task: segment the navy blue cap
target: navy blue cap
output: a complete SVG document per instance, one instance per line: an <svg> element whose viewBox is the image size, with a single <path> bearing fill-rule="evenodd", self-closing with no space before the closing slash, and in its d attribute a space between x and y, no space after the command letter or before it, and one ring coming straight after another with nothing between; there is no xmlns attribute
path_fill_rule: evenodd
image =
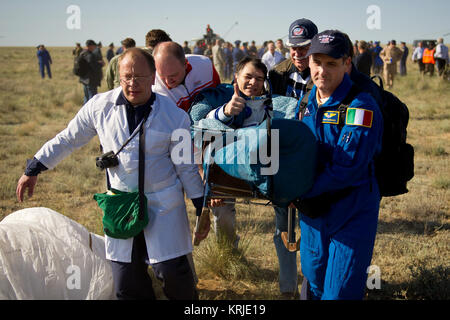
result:
<svg viewBox="0 0 450 320"><path fill-rule="evenodd" d="M318 33L318 29L316 25L311 21L307 19L302 18L295 21L291 24L289 28L288 41L286 42L286 46L291 47L301 47L309 44L314 36Z"/></svg>
<svg viewBox="0 0 450 320"><path fill-rule="evenodd" d="M311 41L311 45L306 55L306 56L310 56L311 54L320 53L325 54L334 58L337 59L349 54L349 47L348 40L342 32L335 30L326 30L317 34Z"/></svg>

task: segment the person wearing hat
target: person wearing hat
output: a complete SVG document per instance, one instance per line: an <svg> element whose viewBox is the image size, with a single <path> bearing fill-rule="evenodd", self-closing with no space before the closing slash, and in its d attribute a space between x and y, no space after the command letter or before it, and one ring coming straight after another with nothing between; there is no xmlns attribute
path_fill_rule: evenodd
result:
<svg viewBox="0 0 450 320"><path fill-rule="evenodd" d="M84 59L87 63L88 67L88 72L84 75L79 77L79 82L83 84L84 90L84 103L91 99L94 95L96 95L101 82L102 76L102 68L104 63L94 52L98 45L92 40L86 40L86 47L80 55L80 59Z"/></svg>
<svg viewBox="0 0 450 320"><path fill-rule="evenodd" d="M289 49L290 57L277 65L273 69L269 71L269 79L272 89L272 94L277 94L301 99L304 95L312 89L313 85L310 75L309 61L306 55L313 37L317 34L318 30L317 26L311 21L307 19L299 19L292 22L288 30L289 36L286 45ZM285 246L281 237L282 232L288 231L288 208L274 207L276 225L273 239L277 254L279 265L279 287L283 298L296 298L298 295L298 277L296 252L290 252Z"/></svg>
<svg viewBox="0 0 450 320"><path fill-rule="evenodd" d="M301 213L300 225L301 233L300 251L302 271L305 280L300 298L329 300L342 299L363 299L367 276L366 272L371 260L376 233L380 200L380 194L374 172L373 160L381 149L383 126L383 119L378 105L371 96L355 87L347 72L352 59L348 56L349 42L343 33L335 30L326 30L314 36L307 54L312 78L314 85L310 93L306 107L302 112L302 120L313 132L319 143L315 181L311 189L294 203ZM341 116L338 109L344 103L349 106Z"/></svg>
<svg viewBox="0 0 450 320"><path fill-rule="evenodd" d="M317 26L311 21L307 19L297 19L290 25L288 39L285 45L289 48L290 58L283 61L276 66L269 73L269 80L272 86L273 93L288 96L295 97L299 100L312 86L310 79L310 73L308 65L308 60L305 56L310 44L311 40L318 31Z"/></svg>
<svg viewBox="0 0 450 320"><path fill-rule="evenodd" d="M400 50L396 45L396 40L390 40L389 45L382 50L379 55L383 60L384 63L383 72L384 79L387 89L391 89L393 87L395 75L397 74L397 63L401 58L403 54L402 50Z"/></svg>
<svg viewBox="0 0 450 320"><path fill-rule="evenodd" d="M106 83L109 90L111 90L120 86L119 69L118 62L120 54L116 55L110 60L106 70ZM126 51L128 48L132 48L136 46L135 40L131 38L125 38L125 39L121 41L122 47L122 53Z"/></svg>
<svg viewBox="0 0 450 320"><path fill-rule="evenodd" d="M109 48L106 53L106 57L108 62L110 62L113 57L115 56L114 51L114 44L112 43L110 43Z"/></svg>

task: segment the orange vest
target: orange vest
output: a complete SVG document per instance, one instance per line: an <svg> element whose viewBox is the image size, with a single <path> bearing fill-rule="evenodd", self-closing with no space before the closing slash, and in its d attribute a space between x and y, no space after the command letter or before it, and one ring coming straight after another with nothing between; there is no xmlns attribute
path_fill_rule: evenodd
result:
<svg viewBox="0 0 450 320"><path fill-rule="evenodd" d="M435 64L434 54L434 50L435 49L431 50L427 48L426 48L423 53L422 63L423 62L425 64L432 63L430 64Z"/></svg>

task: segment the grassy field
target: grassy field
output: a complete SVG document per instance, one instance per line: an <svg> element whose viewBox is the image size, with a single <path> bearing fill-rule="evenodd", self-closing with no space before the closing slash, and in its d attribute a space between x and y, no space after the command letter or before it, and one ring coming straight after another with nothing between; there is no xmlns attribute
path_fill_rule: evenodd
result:
<svg viewBox="0 0 450 320"><path fill-rule="evenodd" d="M381 273L381 289L367 290L366 299L450 299L450 84L443 82L435 76L420 78L416 65L409 64L407 77L396 77L393 92L408 105L410 112L408 139L415 149L415 176L408 186L411 191L403 196L382 199L379 223L372 264L378 266ZM63 161L57 168L40 175L34 196L23 203L17 202L15 195L16 184L25 167L26 159L31 159L40 146L65 127L82 105L82 87L72 72L72 61L71 48L49 48L53 61L52 67L53 79L40 79L34 48L12 48L0 47L0 92L0 220L7 215L22 208L42 206L55 210L80 223L92 232L102 235L101 212L91 195L105 190L105 176L95 168L94 159L99 153L99 142L95 139ZM274 228L274 214L272 209L247 205L237 205L237 232L241 236L240 249L235 251L226 246L218 246L213 233L193 251L199 282L200 299L281 299L278 287L278 263L272 239ZM192 223L194 212L191 202L186 201ZM106 91L104 80L99 91ZM299 284L303 278L299 266Z"/></svg>

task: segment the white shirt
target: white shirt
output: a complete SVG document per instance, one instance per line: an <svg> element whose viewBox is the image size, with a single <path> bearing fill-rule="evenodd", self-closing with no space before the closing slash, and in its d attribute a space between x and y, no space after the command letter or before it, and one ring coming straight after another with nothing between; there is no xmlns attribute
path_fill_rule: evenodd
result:
<svg viewBox="0 0 450 320"><path fill-rule="evenodd" d="M190 123L189 116L168 98L157 94L150 115L144 126L145 130L145 184L144 188L148 201L149 222L144 231L148 255L151 264L178 257L192 251L191 236L184 198L183 188L187 197L192 199L203 196L203 185L196 165L193 161L188 164L174 164L170 153L177 143L171 140L172 131L182 128L190 132ZM117 99L123 89L119 87L113 90L96 95L84 105L65 129L48 142L34 156L50 170L74 150L88 143L97 134L104 152L112 151L117 152L130 135L127 119L125 105L116 105ZM119 165L108 169L111 187L123 191L138 191L139 135L138 133L118 155ZM117 239L105 236L106 258L113 261L130 262L132 249L133 239ZM187 145L192 146L189 134Z"/></svg>
<svg viewBox="0 0 450 320"><path fill-rule="evenodd" d="M255 99L257 100L248 99L246 102L246 107L250 108L251 111L248 117L247 116L243 122L242 127L247 127L259 125L264 119L266 114L265 107L265 99ZM234 117L228 117L223 113L226 104L209 112L206 118L211 119L215 119L220 121L226 124L231 121ZM244 109L242 112L246 112Z"/></svg>
<svg viewBox="0 0 450 320"><path fill-rule="evenodd" d="M283 55L280 52L276 51L275 50L273 56L272 53L269 51L267 51L262 57L262 61L267 67L268 71L269 71L275 66L281 62L285 59Z"/></svg>
<svg viewBox="0 0 450 320"><path fill-rule="evenodd" d="M424 48L422 47L423 48L419 47L416 47L412 55L412 60L414 61L418 60L422 60L423 56Z"/></svg>
<svg viewBox="0 0 450 320"><path fill-rule="evenodd" d="M434 56L436 58L440 58L446 60L448 63L449 61L448 47L441 43L436 46L436 50Z"/></svg>

